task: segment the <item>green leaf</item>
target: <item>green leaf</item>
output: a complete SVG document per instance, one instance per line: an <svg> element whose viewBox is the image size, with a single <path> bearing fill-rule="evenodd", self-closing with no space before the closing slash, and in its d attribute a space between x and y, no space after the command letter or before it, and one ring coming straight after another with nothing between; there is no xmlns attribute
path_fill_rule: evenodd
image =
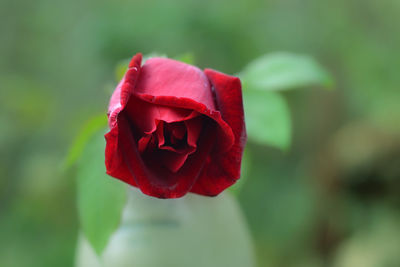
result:
<svg viewBox="0 0 400 267"><path fill-rule="evenodd" d="M125 74L125 73L127 70L131 59L129 58L121 60L117 63L117 64L115 68L115 77L116 81L120 81L123 77Z"/></svg>
<svg viewBox="0 0 400 267"><path fill-rule="evenodd" d="M124 184L117 180L112 178L106 174L104 160L105 140L103 135L104 131L99 131L91 137L83 152L82 156L79 162L77 175L78 191L78 209L81 226L85 235L96 252L100 254L106 246L111 235L118 227L120 223L122 210L126 203L126 188Z"/></svg>
<svg viewBox="0 0 400 267"><path fill-rule="evenodd" d="M187 64L189 64L193 65L195 63L195 59L193 54L188 52L188 53L181 54L173 58L176 60L183 62Z"/></svg>
<svg viewBox="0 0 400 267"><path fill-rule="evenodd" d="M312 58L308 56L281 52L279 53L268 54L259 58L248 64L241 75L241 77L246 84L254 89L265 90L286 90L309 86L322 86L329 87L333 86L333 81L327 71L323 68Z"/></svg>
<svg viewBox="0 0 400 267"><path fill-rule="evenodd" d="M73 142L72 146L70 148L63 167L67 168L74 164L78 159L81 155L86 144L90 138L93 134L101 129L105 128L107 125L107 117L105 114L101 114L94 117L89 120L82 129Z"/></svg>
<svg viewBox="0 0 400 267"><path fill-rule="evenodd" d="M286 101L282 96L275 92L251 90L243 90L243 96L245 112L246 126L249 140L260 144L273 146L285 150L289 147L291 138L291 124L290 113Z"/></svg>

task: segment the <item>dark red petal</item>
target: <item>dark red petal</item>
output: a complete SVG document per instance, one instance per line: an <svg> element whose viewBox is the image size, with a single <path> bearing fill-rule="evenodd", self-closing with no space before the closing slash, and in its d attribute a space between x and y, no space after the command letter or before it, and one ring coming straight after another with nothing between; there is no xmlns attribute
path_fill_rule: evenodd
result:
<svg viewBox="0 0 400 267"><path fill-rule="evenodd" d="M202 148L187 158L186 163L180 168L178 172L174 173L167 168L160 165L157 158L146 159L146 163L140 155L130 127L128 119L122 113L118 121L118 131L113 131L113 134L107 142L107 147L110 140L110 146L105 150L116 151L115 153L106 153L106 161L112 162L111 166L106 164L107 168L107 173L112 176L119 178L132 185L139 187L142 192L148 195L160 198L177 198L186 194L196 181L205 162L205 158L209 154L215 140L214 129L205 129L208 134L199 137L198 145ZM117 142L119 150L114 150ZM126 165L126 168L122 167L121 161ZM125 177L127 169L129 172L129 176ZM206 127L216 127L211 124ZM108 157L115 156L115 160ZM110 139L118 134L117 138ZM122 171L115 168L121 167Z"/></svg>
<svg viewBox="0 0 400 267"><path fill-rule="evenodd" d="M182 142L187 140L182 140L186 132L186 125L182 122L172 123L172 125L165 125L165 121L157 121L157 129L155 133L156 137L158 140L158 150L147 152L152 153L152 157L156 157L160 159L160 163L168 168L172 172L176 173L184 164L188 156L196 151L196 143L193 147L189 144L185 144L181 147L177 147L165 145L164 131L164 127L169 126L171 133L178 136L172 138L179 138ZM155 135L146 135L139 139L138 144L138 149L141 154L145 152L150 141ZM193 142L197 142L198 136L193 136L193 132L190 137L197 139ZM188 121L196 120L201 123L201 119L194 118ZM192 132L197 130L198 129L193 129ZM202 125L200 123L200 131Z"/></svg>
<svg viewBox="0 0 400 267"><path fill-rule="evenodd" d="M218 150L215 152L221 153L230 150L234 142L235 138L231 128L222 118L220 112L216 110L208 109L204 104L197 102L192 99L173 96L154 96L146 94L135 93L135 96L143 100L156 105L167 106L177 108L193 110L197 112L207 116L214 120L218 125L216 132L218 141L216 145Z"/></svg>
<svg viewBox="0 0 400 267"><path fill-rule="evenodd" d="M175 147L170 145L166 145L164 133L164 128L169 126L164 124L166 123L162 121L159 121L156 132L157 137L158 141L158 148L161 149L167 150L178 153L179 154L190 154L194 152L196 147L189 146L185 145L180 147ZM179 125L183 122L178 123L174 123L175 125L171 127L176 127L176 125ZM186 128L183 128L184 132L186 132Z"/></svg>
<svg viewBox="0 0 400 267"><path fill-rule="evenodd" d="M105 136L106 141L105 158L106 171L108 175L119 179L133 186L137 186L135 181L132 176L130 171L124 160L121 149L119 144L118 131L118 127L115 127L109 131Z"/></svg>
<svg viewBox="0 0 400 267"><path fill-rule="evenodd" d="M148 134L146 135L145 135L141 138L139 139L138 144L138 149L140 153L143 153L146 149L151 139L152 139L152 135Z"/></svg>
<svg viewBox="0 0 400 267"><path fill-rule="evenodd" d="M196 145L202 126L202 117L197 117L183 122L178 122L170 124L166 124L163 122L159 123L156 131L158 138L158 144L159 150L155 152L161 163L168 168L171 172L175 173L180 170L183 165L188 157L190 155L196 151ZM165 145L164 131L164 127L167 127L167 131L169 131L171 135L170 138L173 139L178 142L180 141L186 142L180 147ZM191 141L182 140L186 133L188 133L187 138ZM188 124L192 128L187 128ZM169 140L173 143L174 140Z"/></svg>
<svg viewBox="0 0 400 267"><path fill-rule="evenodd" d="M134 95L130 99L128 103L125 108L125 112L127 112L129 118L137 128L138 127L143 133L149 134L155 131L157 126L158 121L164 121L168 123L183 121L195 117L199 115L197 112L193 112L193 110L177 108L173 108L165 106L156 105L142 100Z"/></svg>
<svg viewBox="0 0 400 267"><path fill-rule="evenodd" d="M161 146L165 144L164 129L164 122L160 121L157 123L157 127L156 132L158 142L158 146Z"/></svg>
<svg viewBox="0 0 400 267"><path fill-rule="evenodd" d="M196 149L192 147L188 146L189 147L180 148L176 148L171 146L165 145L160 146L159 144L159 148L162 150L165 150L170 151L175 153L184 155L185 154L192 154Z"/></svg>
<svg viewBox="0 0 400 267"><path fill-rule="evenodd" d="M187 144L192 147L195 148L197 147L197 144L196 144L202 129L203 123L203 117L200 116L189 120L184 121L187 131Z"/></svg>
<svg viewBox="0 0 400 267"><path fill-rule="evenodd" d="M129 65L129 68L113 93L109 105L108 112L108 116L109 120L108 121L110 129L111 129L115 126L118 114L123 110L133 92L141 69L140 64L141 66L142 54L138 53L132 59Z"/></svg>
<svg viewBox="0 0 400 267"><path fill-rule="evenodd" d="M135 90L136 93L150 95L154 97L165 96L170 96L180 98L186 98L191 99L206 106L207 109L211 110L215 110L215 106L209 82L205 74L198 68L181 62L166 58L150 58L142 67L141 74Z"/></svg>
<svg viewBox="0 0 400 267"><path fill-rule="evenodd" d="M173 152L166 150L160 150L156 152L160 158L160 160L171 172L175 173L180 170L180 169L184 164L190 153L186 153L182 154Z"/></svg>
<svg viewBox="0 0 400 267"><path fill-rule="evenodd" d="M172 126L171 133L173 137L174 140L182 140L185 135L187 131L185 125L181 123L177 123Z"/></svg>
<svg viewBox="0 0 400 267"><path fill-rule="evenodd" d="M204 195L215 196L234 183L240 178L240 169L243 150L247 139L246 135L242 97L241 84L239 79L213 70L206 69L205 72L211 83L214 88L218 107L221 112L223 120L229 124L235 136L235 143L229 151L223 154L211 153L204 168L201 175L191 190L192 192Z"/></svg>

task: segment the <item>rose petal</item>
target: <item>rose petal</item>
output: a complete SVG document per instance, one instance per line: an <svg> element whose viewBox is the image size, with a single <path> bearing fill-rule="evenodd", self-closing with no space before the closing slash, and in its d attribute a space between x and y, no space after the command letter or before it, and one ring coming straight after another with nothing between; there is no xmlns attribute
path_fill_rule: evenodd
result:
<svg viewBox="0 0 400 267"><path fill-rule="evenodd" d="M232 129L235 136L235 142L231 149L226 153L222 154L210 154L204 167L201 175L191 190L192 192L204 195L215 196L234 183L240 178L240 169L243 150L247 139L244 120L244 115L240 80L238 78L214 71L206 68L205 73L209 79L214 88L218 107L221 112L223 120L227 122Z"/></svg>
<svg viewBox="0 0 400 267"><path fill-rule="evenodd" d="M146 149L148 146L148 145L152 138L152 135L148 134L149 135L146 135L139 139L138 144L138 149L140 153L143 153Z"/></svg>
<svg viewBox="0 0 400 267"><path fill-rule="evenodd" d="M150 142L156 135L158 140L158 150L156 151L152 148L148 151L146 153L151 153L156 154L160 158L160 162L165 166L171 171L175 173L182 167L186 160L188 156L196 151L196 144L198 137L199 133L193 133L201 130L202 123L201 119L194 118L188 121L196 120L200 126L192 123L194 129L191 130L190 138L192 139L196 138L195 140L191 140L191 142L194 142L194 146L186 143L186 140L182 140L186 132L186 120L185 123L181 122L177 122L165 125L167 124L162 121L157 121L157 129L155 133L146 135L139 139L138 144L138 149L141 154L145 153ZM169 145L165 145L164 132L165 127L169 128L170 134L176 134L181 140L182 145L177 147L173 144ZM171 136L171 138L177 138L172 136Z"/></svg>
<svg viewBox="0 0 400 267"><path fill-rule="evenodd" d="M137 186L137 185L130 172L128 165L126 165L120 146L118 138L119 132L119 127L113 127L105 136L106 141L105 158L106 172L111 176L119 179L133 186Z"/></svg>
<svg viewBox="0 0 400 267"><path fill-rule="evenodd" d="M142 67L141 74L134 93L150 95L155 97L162 96L168 96L192 99L193 100L206 106L210 110L215 110L215 106L209 82L205 74L198 68L181 62L166 58L150 58Z"/></svg>
<svg viewBox="0 0 400 267"><path fill-rule="evenodd" d="M118 116L125 106L133 92L133 90L140 72L141 66L142 54L139 53L132 57L129 67L123 78L118 85L110 100L108 112L108 122L110 130L105 136L106 141L105 158L105 162L107 173L114 177L134 186L136 186L136 183L130 175L130 171L121 154L119 141L118 140L119 131L117 123Z"/></svg>
<svg viewBox="0 0 400 267"><path fill-rule="evenodd" d="M156 152L160 157L162 163L171 171L175 173L182 167L186 160L188 156L196 151L196 145L202 126L203 121L201 117L198 117L182 122L167 124L160 122L157 129L157 132L159 140L159 146L160 150ZM165 130L170 132L170 138L175 139L184 146L177 147L178 143L171 142L171 146L165 145L164 134L164 127L168 128ZM187 132L187 140L182 140Z"/></svg>
<svg viewBox="0 0 400 267"><path fill-rule="evenodd" d="M171 137L171 141L176 141L172 143L175 143L180 140L182 140L186 133L187 133L187 127L186 129L185 124L180 123L177 123L173 125L171 125L171 128L173 129L170 130L172 135Z"/></svg>
<svg viewBox="0 0 400 267"><path fill-rule="evenodd" d="M156 133L157 133L159 147L163 146L166 142L165 139L165 135L168 134L170 139L166 141L168 141L173 145L182 140L186 133L187 132L185 124L183 122L179 122L167 123L163 121L160 121L157 127Z"/></svg>
<svg viewBox="0 0 400 267"><path fill-rule="evenodd" d="M159 121L157 125L156 136L157 134L158 145L159 147L165 144L164 129L164 123L161 121Z"/></svg>
<svg viewBox="0 0 400 267"><path fill-rule="evenodd" d="M108 113L109 120L108 121L110 129L111 129L115 126L117 118L119 112L123 110L133 92L141 69L140 64L141 66L142 54L138 52L132 59L130 63L127 71L114 92L110 100L109 106Z"/></svg>
<svg viewBox="0 0 400 267"><path fill-rule="evenodd" d="M128 113L129 118L135 126L139 128L143 133L150 134L156 130L158 121L164 121L168 123L184 121L194 117L198 116L198 112L193 112L193 110L156 105L145 101L133 95L128 102L126 106L124 111Z"/></svg>
<svg viewBox="0 0 400 267"><path fill-rule="evenodd" d="M214 120L218 125L216 132L218 141L216 145L217 147L214 153L222 153L230 150L235 141L235 137L230 126L223 120L219 111L213 110L208 109L206 106L191 99L171 96L161 96L155 97L151 95L134 93L136 94L134 95L143 100L156 105L169 106L176 108L188 109L194 110L194 111L207 116Z"/></svg>
<svg viewBox="0 0 400 267"><path fill-rule="evenodd" d="M204 120L202 116L201 116L188 120L184 121L185 124L187 129L187 141L188 145L194 148L198 147L197 146L197 141L201 132Z"/></svg>
<svg viewBox="0 0 400 267"><path fill-rule="evenodd" d="M180 170L180 169L184 164L190 153L186 153L182 154L173 152L166 150L158 150L157 153L161 161L171 172L175 173Z"/></svg>
<svg viewBox="0 0 400 267"><path fill-rule="evenodd" d="M118 121L118 130L111 130L106 136L107 140L106 153L106 161L107 173L139 188L145 194L160 198L177 198L186 194L196 181L215 140L215 124L211 123L206 125L204 131L210 134L200 136L198 143L202 148L187 158L186 163L180 168L178 172L174 173L167 168L160 165L157 158L146 159L146 164L139 152L128 120L122 113Z"/></svg>

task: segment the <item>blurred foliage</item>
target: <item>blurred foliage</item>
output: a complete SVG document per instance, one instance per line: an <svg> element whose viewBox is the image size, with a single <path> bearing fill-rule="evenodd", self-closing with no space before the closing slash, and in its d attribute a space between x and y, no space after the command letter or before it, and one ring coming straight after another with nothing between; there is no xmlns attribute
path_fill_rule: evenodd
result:
<svg viewBox="0 0 400 267"><path fill-rule="evenodd" d="M88 121L72 143L66 158L65 164L65 168L71 167L81 157L85 147L89 141L94 137L92 136L100 130L107 128L107 117L105 114L101 114L92 118Z"/></svg>
<svg viewBox="0 0 400 267"><path fill-rule="evenodd" d="M308 86L319 85L332 86L332 79L328 73L311 58L309 56L290 54L291 53L279 53L267 54L258 58L247 65L241 76L247 86L253 89L260 90L285 90Z"/></svg>
<svg viewBox="0 0 400 267"><path fill-rule="evenodd" d="M283 149L284 150L288 149L291 137L291 121L289 108L284 98L279 94L274 92L250 90L244 89L243 92L243 100L245 107L246 128L248 136L249 142L256 142L262 145L268 145Z"/></svg>
<svg viewBox="0 0 400 267"><path fill-rule="evenodd" d="M334 266L398 266L399 256L394 249L399 247L400 160L400 89L400 55L397 50L400 45L400 1L342 0L328 2L318 0L174 1L52 1L48 0L24 1L1 0L0 5L0 157L0 266L72 266L78 230L73 169L63 175L61 171L66 152L81 126L92 116L106 112L107 101L115 85L114 65L137 52L161 51L172 57L188 51L193 54L197 65L203 68L208 67L232 74L240 72L247 64L262 55L282 50L309 55L331 72L335 80L335 90L313 90L285 91L281 96L287 100L292 123L293 140L289 150L282 152L271 146L263 146L250 141L247 148L251 153L247 178L238 195L256 244L260 266Z"/></svg>
<svg viewBox="0 0 400 267"><path fill-rule="evenodd" d="M287 53L270 53L262 56L249 63L240 74L243 85L243 98L246 120L247 133L250 141L256 142L262 145L270 145L284 150L288 149L291 139L291 125L289 109L284 98L273 91L287 90L317 85L332 86L332 79L328 73L311 58L306 56Z"/></svg>

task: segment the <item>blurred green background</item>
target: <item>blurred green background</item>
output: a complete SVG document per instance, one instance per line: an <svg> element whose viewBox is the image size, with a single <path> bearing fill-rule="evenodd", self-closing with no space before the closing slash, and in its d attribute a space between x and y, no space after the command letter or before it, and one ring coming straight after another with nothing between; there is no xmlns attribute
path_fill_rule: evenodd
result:
<svg viewBox="0 0 400 267"><path fill-rule="evenodd" d="M62 164L71 142L85 122L91 117L105 112L110 94L115 84L115 67L118 62L138 52L160 52L172 57L188 52L193 54L197 65L202 68L209 67L233 74L240 72L247 63L263 54L279 51L286 51L311 55L330 71L336 82L335 90L312 89L283 92L288 101L293 122L292 147L286 152L249 142L250 156L247 180L238 196L255 242L259 266L355 266L400 266L400 52L400 0L349 0L325 1L317 0L175 1L72 1L46 0L26 1L0 0L0 266L72 266L78 230L77 213L75 205L75 180L62 170Z"/></svg>

